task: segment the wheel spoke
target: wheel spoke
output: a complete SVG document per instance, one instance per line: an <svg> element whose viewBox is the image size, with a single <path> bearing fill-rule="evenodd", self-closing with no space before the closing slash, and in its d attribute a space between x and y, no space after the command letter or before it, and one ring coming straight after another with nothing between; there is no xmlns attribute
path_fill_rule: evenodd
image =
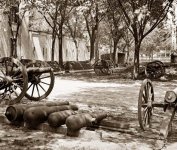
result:
<svg viewBox="0 0 177 150"><path fill-rule="evenodd" d="M22 78L13 78L13 82L22 81L24 79Z"/></svg>
<svg viewBox="0 0 177 150"><path fill-rule="evenodd" d="M7 60L5 60L5 63L6 75L8 75L8 71Z"/></svg>
<svg viewBox="0 0 177 150"><path fill-rule="evenodd" d="M37 83L36 85L38 96L39 98L40 96L39 89Z"/></svg>
<svg viewBox="0 0 177 150"><path fill-rule="evenodd" d="M1 70L2 73L5 77L5 74L3 70Z"/></svg>
<svg viewBox="0 0 177 150"><path fill-rule="evenodd" d="M42 88L45 93L47 91L42 87L40 83L39 82L39 86L41 87L41 90Z"/></svg>
<svg viewBox="0 0 177 150"><path fill-rule="evenodd" d="M29 87L28 86L27 91L30 89L33 84L31 83Z"/></svg>
<svg viewBox="0 0 177 150"><path fill-rule="evenodd" d="M19 85L15 83L12 83L12 84L22 90L24 89Z"/></svg>
<svg viewBox="0 0 177 150"><path fill-rule="evenodd" d="M148 108L146 107L145 111L144 109L144 115L143 120L145 127L147 125L148 115Z"/></svg>
<svg viewBox="0 0 177 150"><path fill-rule="evenodd" d="M47 84L45 85L49 85L51 84L41 81L40 83Z"/></svg>
<svg viewBox="0 0 177 150"><path fill-rule="evenodd" d="M146 97L143 92L143 96L144 102L147 101Z"/></svg>
<svg viewBox="0 0 177 150"><path fill-rule="evenodd" d="M13 88L13 91L15 94L17 98L19 96L16 90Z"/></svg>
<svg viewBox="0 0 177 150"><path fill-rule="evenodd" d="M33 85L32 93L31 97L33 97L35 85Z"/></svg>

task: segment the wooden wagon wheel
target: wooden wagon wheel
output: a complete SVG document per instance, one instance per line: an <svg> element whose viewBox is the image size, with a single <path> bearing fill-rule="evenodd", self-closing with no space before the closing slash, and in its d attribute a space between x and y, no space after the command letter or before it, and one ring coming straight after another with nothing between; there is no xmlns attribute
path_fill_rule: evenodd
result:
<svg viewBox="0 0 177 150"><path fill-rule="evenodd" d="M0 99L3 100L8 100L8 103L11 104L19 103L24 96L26 92L27 88L27 84L28 78L26 69L18 59L7 57L2 57L4 58L0 58Z"/></svg>
<svg viewBox="0 0 177 150"><path fill-rule="evenodd" d="M28 87L25 96L29 99L34 101L38 101L43 99L47 97L51 92L54 86L54 81L55 79L53 71L52 70L48 72L41 73L35 72L37 73L28 73ZM47 67L48 64L44 62L37 61L37 63L33 61L33 64L31 61L27 66L27 71L29 67Z"/></svg>
<svg viewBox="0 0 177 150"><path fill-rule="evenodd" d="M152 103L154 102L154 91L152 83L149 79L145 79L142 84L140 88L139 94L138 105L138 116L139 124L142 130L145 130L148 126L149 128L151 124L150 123L153 111Z"/></svg>
<svg viewBox="0 0 177 150"><path fill-rule="evenodd" d="M148 78L155 79L159 78L165 74L165 71L163 63L159 61L155 61L151 62L147 64L145 69L145 73Z"/></svg>

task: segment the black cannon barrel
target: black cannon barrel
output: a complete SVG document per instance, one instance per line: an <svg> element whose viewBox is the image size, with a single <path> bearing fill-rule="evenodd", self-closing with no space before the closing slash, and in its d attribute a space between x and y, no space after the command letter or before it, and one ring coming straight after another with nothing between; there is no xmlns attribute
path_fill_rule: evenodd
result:
<svg viewBox="0 0 177 150"><path fill-rule="evenodd" d="M24 120L26 123L28 127L33 128L37 127L39 124L44 122L48 120L47 119L49 115L49 114L60 111L67 110L78 110L78 107L75 105L64 105L60 106L54 106L48 107L48 106L32 107L30 108L25 111L23 116Z"/></svg>
<svg viewBox="0 0 177 150"><path fill-rule="evenodd" d="M47 106L56 106L65 105L69 105L69 102L68 101L64 101L62 102L49 102L45 103L31 104L19 104L8 106L6 110L5 115L9 121L13 122L16 121L23 121L23 117L24 111L31 107Z"/></svg>
<svg viewBox="0 0 177 150"><path fill-rule="evenodd" d="M50 67L40 67L42 68L36 67L29 67L28 69L27 67L27 72L30 73L47 73L51 71L52 71L54 70Z"/></svg>
<svg viewBox="0 0 177 150"><path fill-rule="evenodd" d="M51 113L48 117L48 122L51 127L58 127L64 124L65 124L65 122L68 116L69 117L71 115L77 114L76 113L76 112L72 110L65 110L63 111Z"/></svg>
<svg viewBox="0 0 177 150"><path fill-rule="evenodd" d="M72 136L78 136L78 134L81 128L83 127L87 127L91 126L95 123L98 122L107 117L107 114L105 113L101 113L95 114L97 113L92 114L86 113L88 114L83 113L85 114L78 114L69 116L66 120L67 131L67 135Z"/></svg>

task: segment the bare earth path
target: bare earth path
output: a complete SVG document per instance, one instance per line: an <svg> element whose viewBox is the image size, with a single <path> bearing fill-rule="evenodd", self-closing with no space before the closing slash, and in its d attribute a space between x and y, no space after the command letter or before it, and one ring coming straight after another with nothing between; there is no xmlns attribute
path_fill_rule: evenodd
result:
<svg viewBox="0 0 177 150"><path fill-rule="evenodd" d="M74 78L62 77L56 77L56 80L54 88L52 92L48 98L43 101L54 101L67 100L72 103L78 105L81 110L88 111L100 111L107 112L109 117L113 119L117 120L122 124L129 124L130 126L126 133L124 132L111 131L99 129L95 131L91 131L85 134L78 138L72 138L61 134L57 134L50 132L33 131L26 129L22 127L15 127L4 124L0 124L0 149L39 149L78 150L104 150L135 149L143 150L150 149L158 149L157 142L162 143L164 142L158 139L158 131L163 114L163 110L159 109L155 110L155 115L153 119L153 124L152 129L146 132L142 132L139 127L138 123L137 114L137 104L139 89L142 81L120 80L112 80L100 79L96 78L92 80L88 80L87 78L80 80ZM165 93L165 91L174 89L177 84L177 80L172 82L153 82L155 90L155 101L163 101ZM175 122L173 128L174 133L168 139L163 148L164 149L177 149L177 129L175 125L176 121ZM4 112L4 108L1 108L2 113Z"/></svg>

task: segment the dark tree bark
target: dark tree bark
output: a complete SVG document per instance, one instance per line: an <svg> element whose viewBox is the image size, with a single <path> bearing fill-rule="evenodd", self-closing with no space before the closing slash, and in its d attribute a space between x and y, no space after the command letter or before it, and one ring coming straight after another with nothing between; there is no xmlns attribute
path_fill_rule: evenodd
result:
<svg viewBox="0 0 177 150"><path fill-rule="evenodd" d="M63 67L63 29L64 28L60 27L58 36L59 46L59 64L61 67L62 69Z"/></svg>
<svg viewBox="0 0 177 150"><path fill-rule="evenodd" d="M117 64L118 63L117 50L118 41L116 40L114 40L113 43L113 60L114 64Z"/></svg>

